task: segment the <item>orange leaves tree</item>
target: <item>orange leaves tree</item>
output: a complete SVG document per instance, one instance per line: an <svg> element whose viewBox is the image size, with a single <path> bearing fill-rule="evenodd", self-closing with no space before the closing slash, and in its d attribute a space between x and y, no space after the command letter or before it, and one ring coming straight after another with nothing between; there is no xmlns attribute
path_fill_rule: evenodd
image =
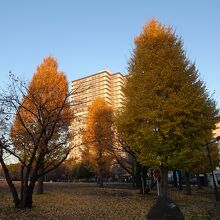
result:
<svg viewBox="0 0 220 220"><path fill-rule="evenodd" d="M88 109L88 114L86 120L86 128L83 135L85 144L84 156L92 165L98 177L98 181L99 187L103 187L103 175L109 168L111 163L113 159L111 148L113 144L114 135L112 126L113 122L113 111L111 107L101 98L96 98Z"/></svg>
<svg viewBox="0 0 220 220"><path fill-rule="evenodd" d="M12 77L12 83L7 93L2 99L2 103L4 107L2 111L2 115L7 115L11 121L9 128L10 141L6 141L7 135L4 135L0 142L1 146L1 151L0 160L9 186L12 192L15 206L21 208L32 207L32 196L36 181L42 176L59 166L67 157L70 151L69 140L69 127L73 117L71 109L70 98L71 93L68 90L68 83L64 73L58 71L58 66L56 61L53 57L49 57L44 60L42 64L38 66L37 70L33 77L32 81L27 85L14 77ZM17 158L21 164L21 194L19 198L17 191L12 181L3 157L3 152L11 154Z"/></svg>

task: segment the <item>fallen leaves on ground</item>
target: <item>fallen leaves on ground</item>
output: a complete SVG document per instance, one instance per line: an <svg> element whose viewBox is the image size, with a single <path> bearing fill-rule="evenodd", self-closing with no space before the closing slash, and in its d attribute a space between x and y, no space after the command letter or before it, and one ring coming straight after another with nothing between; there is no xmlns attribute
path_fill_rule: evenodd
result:
<svg viewBox="0 0 220 220"><path fill-rule="evenodd" d="M101 220L110 219L122 220L131 219L139 220L144 219L151 206L155 203L156 197L156 192L152 192L148 195L144 196L137 193L139 192L130 188L121 187L117 185L106 186L105 188L99 188L93 183L45 183L45 194L41 195L34 195L33 200L33 208L29 209L21 210L13 208L12 198L9 191L6 186L6 183L0 182L0 219L10 220L15 219L31 220L42 219L54 220L55 219L77 219L81 220L97 219ZM213 219L214 199L211 189L204 189L199 191L194 189L192 196L185 195L183 191L179 191L172 189L170 191L170 196L179 206L184 215L186 220L201 219Z"/></svg>

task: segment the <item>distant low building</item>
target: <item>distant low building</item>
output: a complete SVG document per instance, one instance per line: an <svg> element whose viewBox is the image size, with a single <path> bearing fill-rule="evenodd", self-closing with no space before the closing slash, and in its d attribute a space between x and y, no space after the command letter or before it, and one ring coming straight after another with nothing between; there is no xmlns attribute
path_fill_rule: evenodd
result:
<svg viewBox="0 0 220 220"><path fill-rule="evenodd" d="M215 138L220 136L220 122L216 125L216 129L213 131L213 135ZM220 152L220 141L218 144L219 154Z"/></svg>
<svg viewBox="0 0 220 220"><path fill-rule="evenodd" d="M216 126L216 128L213 133L214 133L214 137L220 136L220 121Z"/></svg>

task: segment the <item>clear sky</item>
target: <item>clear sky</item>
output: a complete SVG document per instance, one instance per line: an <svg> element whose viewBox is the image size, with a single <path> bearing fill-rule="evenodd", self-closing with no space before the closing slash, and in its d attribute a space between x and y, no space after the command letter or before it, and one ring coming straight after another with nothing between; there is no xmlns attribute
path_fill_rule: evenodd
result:
<svg viewBox="0 0 220 220"><path fill-rule="evenodd" d="M154 17L161 21L164 24L171 25L179 36L181 36L184 42L184 47L190 60L195 61L202 78L206 83L208 89L211 93L215 92L214 97L218 102L220 108L220 4L220 0L186 0L182 1L172 0L73 0L21 0L17 1L9 0L0 0L0 86L3 87L7 81L8 72L11 71L16 74L21 75L30 80L37 66L41 63L43 58L51 54L58 59L59 69L63 71L67 74L69 81L91 74L106 68L114 72L118 72L127 73L127 63L130 57L133 47L133 38L140 33L145 23Z"/></svg>

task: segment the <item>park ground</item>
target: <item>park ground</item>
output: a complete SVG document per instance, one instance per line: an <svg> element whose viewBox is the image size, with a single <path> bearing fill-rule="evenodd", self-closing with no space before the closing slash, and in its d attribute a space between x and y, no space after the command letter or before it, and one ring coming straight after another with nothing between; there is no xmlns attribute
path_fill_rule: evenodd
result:
<svg viewBox="0 0 220 220"><path fill-rule="evenodd" d="M1 180L0 185L0 219L10 220L19 219L25 220L46 219L50 220L59 219L65 220L66 219L86 219L100 219L117 219L121 220L126 219L145 219L146 214L155 202L157 197L155 191L153 191L148 195L144 196L139 194L137 190L132 189L130 185L114 184L109 184L104 187L106 188L99 188L93 183L45 183L45 195L34 195L33 200L33 208L31 209L19 210L13 207L11 195L5 182ZM205 188L199 191L195 186L193 189L193 196L186 195L182 190L181 192L171 188L170 191L170 197L177 203L184 215L186 220L197 220L214 219L215 208L214 197L212 190Z"/></svg>

